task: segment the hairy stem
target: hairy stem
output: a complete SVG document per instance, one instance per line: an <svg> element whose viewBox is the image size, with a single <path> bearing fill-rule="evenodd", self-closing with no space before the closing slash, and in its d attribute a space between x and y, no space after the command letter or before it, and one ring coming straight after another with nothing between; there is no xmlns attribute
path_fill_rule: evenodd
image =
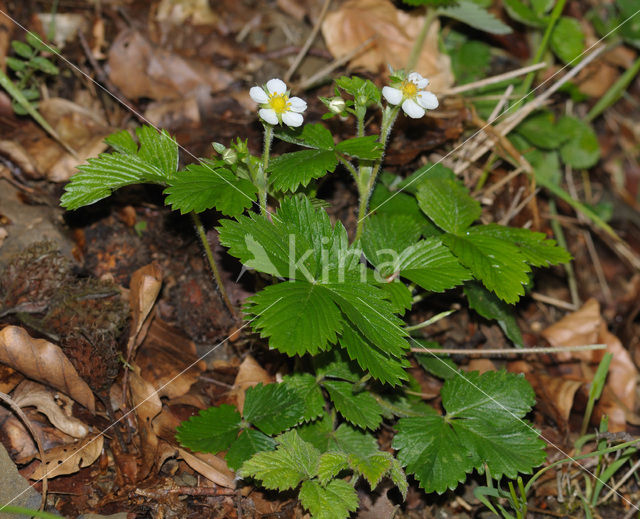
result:
<svg viewBox="0 0 640 519"><path fill-rule="evenodd" d="M426 9L423 25L420 32L413 45L411 53L406 66L407 73L413 70L417 63L423 47L428 31L433 21L437 16L437 11L434 9Z"/></svg>
<svg viewBox="0 0 640 519"><path fill-rule="evenodd" d="M198 236L204 248L206 256L214 277L218 290L219 294L227 309L234 319L236 316L236 311L227 294L214 256L206 236L206 233L202 222L197 213L193 212L191 213Z"/></svg>
<svg viewBox="0 0 640 519"><path fill-rule="evenodd" d="M273 126L266 123L264 125L265 130L264 137L264 147L262 161L262 166L258 173L257 183L261 213L266 216L267 212L266 204L267 200L267 194L268 182L267 171L270 155L270 150L273 139Z"/></svg>

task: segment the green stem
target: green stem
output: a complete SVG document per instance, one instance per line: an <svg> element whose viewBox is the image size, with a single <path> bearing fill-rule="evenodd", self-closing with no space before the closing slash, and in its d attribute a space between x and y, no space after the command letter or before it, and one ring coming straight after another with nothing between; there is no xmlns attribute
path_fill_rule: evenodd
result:
<svg viewBox="0 0 640 519"><path fill-rule="evenodd" d="M257 185L258 189L260 208L262 214L266 216L267 212L266 206L267 200L267 196L268 180L267 171L270 155L270 150L273 139L273 126L265 123L264 126L265 130L264 137L264 147L262 161L262 166L258 173Z"/></svg>
<svg viewBox="0 0 640 519"><path fill-rule="evenodd" d="M31 517L36 517L44 519L60 519L60 516L46 512L19 506L8 505L0 506L0 516L3 514L20 514L25 515Z"/></svg>
<svg viewBox="0 0 640 519"><path fill-rule="evenodd" d="M566 3L566 0L558 0L551 12L549 22L544 33L543 38L531 63L533 65L541 62L543 56L547 49L550 38L556 23L560 17ZM527 75L522 85L521 90L522 95L526 95L528 94L534 80L536 74L535 70Z"/></svg>
<svg viewBox="0 0 640 519"><path fill-rule="evenodd" d="M407 72L414 70L420 56L430 25L437 16L437 11L434 9L426 9L426 11L423 25L419 34L415 41L409 58L406 67Z"/></svg>
<svg viewBox="0 0 640 519"><path fill-rule="evenodd" d="M214 256L206 236L205 230L201 220L197 213L191 212L198 236L204 248L206 256L213 274L219 293L227 309L230 313L232 317L236 317L235 309L230 300L227 294Z"/></svg>

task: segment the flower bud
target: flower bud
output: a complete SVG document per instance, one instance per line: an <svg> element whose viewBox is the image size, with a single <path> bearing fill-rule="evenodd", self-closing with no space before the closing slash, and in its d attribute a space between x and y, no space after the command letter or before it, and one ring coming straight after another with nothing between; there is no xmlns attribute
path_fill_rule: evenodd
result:
<svg viewBox="0 0 640 519"><path fill-rule="evenodd" d="M337 115L339 115L343 113L346 107L346 103L344 99L340 97L335 97L330 100L328 107L331 112Z"/></svg>
<svg viewBox="0 0 640 519"><path fill-rule="evenodd" d="M222 154L224 153L227 148L222 144L217 142L213 142L212 145L213 148L217 153Z"/></svg>
<svg viewBox="0 0 640 519"><path fill-rule="evenodd" d="M230 148L226 148L222 153L222 158L225 162L229 164L233 164L237 161L238 157L237 153L234 149Z"/></svg>

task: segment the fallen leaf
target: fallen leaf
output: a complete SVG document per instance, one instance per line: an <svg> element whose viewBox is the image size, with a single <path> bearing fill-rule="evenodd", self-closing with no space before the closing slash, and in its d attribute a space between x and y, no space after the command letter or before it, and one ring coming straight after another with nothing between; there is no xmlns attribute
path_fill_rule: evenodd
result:
<svg viewBox="0 0 640 519"><path fill-rule="evenodd" d="M83 438L88 434L89 430L88 426L78 419L71 415L69 407L66 410L57 403L51 390L44 386L33 381L25 380L15 389L11 396L15 403L21 407L34 407L48 418L52 425L66 434L75 438Z"/></svg>
<svg viewBox="0 0 640 519"><path fill-rule="evenodd" d="M230 396L235 397L237 409L242 413L245 397L246 389L261 383L265 385L273 382L273 378L257 362L251 355L247 355L239 367Z"/></svg>
<svg viewBox="0 0 640 519"><path fill-rule="evenodd" d="M212 454L202 453L193 454L182 448L178 448L178 454L192 469L216 484L229 488L234 488L235 486L233 473L229 470L225 461Z"/></svg>
<svg viewBox="0 0 640 519"><path fill-rule="evenodd" d="M89 466L97 460L102 451L104 439L103 435L93 435L72 444L62 445L53 449L46 451L44 463L38 463L34 470L28 477L33 480L39 480L46 474L48 478L53 478L57 476L76 473L82 468Z"/></svg>
<svg viewBox="0 0 640 519"><path fill-rule="evenodd" d="M132 324L131 322L132 335L137 335L140 331L156 300L162 284L163 274L159 266L155 263L152 263L136 270L131 276L129 300L132 313Z"/></svg>
<svg viewBox="0 0 640 519"><path fill-rule="evenodd" d="M576 393L587 381L573 380L563 377L554 377L532 371L525 375L527 379L532 386L537 396L538 409L557 423L562 428L566 431L568 426L569 417L574 404L574 400Z"/></svg>
<svg viewBox="0 0 640 519"><path fill-rule="evenodd" d="M340 58L352 52L371 38L376 38L373 47L352 59L350 63L352 68L361 68L376 73L380 72L387 73L389 65L396 70L405 68L414 43L423 25L424 16L414 12L408 13L395 7L389 0L348 0L337 9L327 14L322 25L322 32L327 46L334 57ZM450 87L453 83L450 59L447 55L439 52L439 23L436 19L430 27L418 61L414 69L430 80L430 90L438 92Z"/></svg>
<svg viewBox="0 0 640 519"><path fill-rule="evenodd" d="M69 360L59 347L43 339L34 339L22 328L14 326L8 326L0 331L0 362L22 373L27 377L55 388L65 393L93 413L95 413L95 401L93 393L87 384L79 375Z"/></svg>
<svg viewBox="0 0 640 519"><path fill-rule="evenodd" d="M158 438L153 430L152 421L162 410L162 405L160 398L152 385L141 377L136 371L132 371L129 375L129 388L131 397L131 401L138 424L138 432L140 436L140 446L142 457L142 465L140 468L139 477L144 478L149 474L154 465L158 443Z"/></svg>

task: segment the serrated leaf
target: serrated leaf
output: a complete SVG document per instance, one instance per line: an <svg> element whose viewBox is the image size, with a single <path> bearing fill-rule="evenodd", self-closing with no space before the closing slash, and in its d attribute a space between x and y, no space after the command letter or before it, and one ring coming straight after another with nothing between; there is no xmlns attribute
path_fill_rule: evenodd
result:
<svg viewBox="0 0 640 519"><path fill-rule="evenodd" d="M317 473L320 455L319 451L309 443L302 440L294 429L279 436L276 440L279 444L275 451L264 451L256 454L242 465L239 474L243 477L251 476L261 481L264 488L283 490L294 488L302 481L314 477Z"/></svg>
<svg viewBox="0 0 640 519"><path fill-rule="evenodd" d="M314 149L288 153L272 159L269 165L269 180L271 184L276 190L283 191L295 191L300 186L306 187L312 179L321 177L330 172L334 171L338 163L334 150Z"/></svg>
<svg viewBox="0 0 640 519"><path fill-rule="evenodd" d="M131 135L127 130L121 130L111 134L104 139L104 142L118 152L125 154L137 154L138 146Z"/></svg>
<svg viewBox="0 0 640 519"><path fill-rule="evenodd" d="M584 42L585 36L580 23L577 19L563 16L558 19L552 31L550 41L550 46L554 53L565 63L570 63L581 55L584 49Z"/></svg>
<svg viewBox="0 0 640 519"><path fill-rule="evenodd" d="M597 137L591 126L577 118L567 116L563 116L558 123L558 129L569 137L560 149L560 154L563 162L577 169L584 169L589 168L596 164L600 157L600 149Z"/></svg>
<svg viewBox="0 0 640 519"><path fill-rule="evenodd" d="M112 154L105 153L88 160L88 164L78 166L79 173L72 176L69 183L65 187L65 192L61 198L61 205L65 208L71 210L94 203L111 195L114 190L129 185L145 182L163 183L164 179L163 173L157 168L134 155Z"/></svg>
<svg viewBox="0 0 640 519"><path fill-rule="evenodd" d="M437 226L446 231L455 234L462 234L481 214L481 208L479 202L472 198L466 189L455 181L442 178L427 177L420 184L416 198L421 209Z"/></svg>
<svg viewBox="0 0 640 519"><path fill-rule="evenodd" d="M304 403L303 419L306 421L313 420L322 414L325 403L321 388L313 375L305 373L283 377L283 384L297 392Z"/></svg>
<svg viewBox="0 0 640 519"><path fill-rule="evenodd" d="M377 136L374 135L370 136L356 137L342 141L335 146L336 151L356 158L368 160L378 160L382 155L383 151L383 147L381 143L377 141Z"/></svg>
<svg viewBox="0 0 640 519"><path fill-rule="evenodd" d="M386 292L388 298L393 307L393 311L401 315L405 313L405 311L411 308L413 304L413 297L411 292L407 286L402 282L396 279L394 281L382 283L379 286L382 290Z"/></svg>
<svg viewBox="0 0 640 519"><path fill-rule="evenodd" d="M429 238L407 248L400 254L394 267L394 271L399 272L401 276L414 282L426 290L436 292L440 292L454 287L471 278L471 273L461 265L457 258L451 253L449 249L443 246L441 240L436 238Z"/></svg>
<svg viewBox="0 0 640 519"><path fill-rule="evenodd" d="M408 488L408 484L406 476L401 464L395 457L392 461L391 467L389 473L390 478L394 484L398 488L402 495L403 499L406 499Z"/></svg>
<svg viewBox="0 0 640 519"><path fill-rule="evenodd" d="M528 273L530 269L523 254L521 254L517 246L495 237L479 233L463 236L447 235L443 238L445 243L461 262L465 266L472 272L475 277L483 283L485 287L494 292L499 297L509 303L514 303L525 293L524 287L529 281ZM479 231L483 226L478 226Z"/></svg>
<svg viewBox="0 0 640 519"><path fill-rule="evenodd" d="M382 410L380 406L373 396L366 391L354 394L352 384L348 382L326 380L323 385L328 392L331 399L336 409L346 420L359 427L376 430L382 420Z"/></svg>
<svg viewBox="0 0 640 519"><path fill-rule="evenodd" d="M400 252L417 242L421 233L421 227L411 216L404 214L395 214L381 213L370 216L366 221L361 242L366 257L376 268L383 262L392 262ZM392 272L382 271L387 275Z"/></svg>
<svg viewBox="0 0 640 519"><path fill-rule="evenodd" d="M335 80L337 86L355 98L363 96L367 99L367 104L377 103L380 102L381 96L380 89L371 81L356 76L346 77L348 76L343 76Z"/></svg>
<svg viewBox="0 0 640 519"><path fill-rule="evenodd" d="M11 46L14 52L19 56L23 58L30 58L34 52L31 46L26 43L16 40L11 41Z"/></svg>
<svg viewBox="0 0 640 519"><path fill-rule="evenodd" d="M348 460L350 468L357 474L362 475L369 483L372 489L375 489L380 481L391 468L393 457L387 452L378 451L368 456L362 456L355 454L348 455Z"/></svg>
<svg viewBox="0 0 640 519"><path fill-rule="evenodd" d="M194 451L201 452L217 453L227 449L237 437L241 427L241 417L233 405L222 404L224 405L203 410L197 415L181 423L176 430L176 437L180 444Z"/></svg>
<svg viewBox="0 0 640 519"><path fill-rule="evenodd" d="M331 133L326 127L321 124L308 124L299 129L294 129L287 127L276 130L275 136L281 140L292 143L311 148L325 150L333 150L334 146L333 138Z"/></svg>
<svg viewBox="0 0 640 519"><path fill-rule="evenodd" d="M360 380L363 374L361 370L353 362L349 361L343 351L335 349L329 352L314 356L313 361L314 367L317 375L322 378L334 378L349 381L354 383Z"/></svg>
<svg viewBox="0 0 640 519"><path fill-rule="evenodd" d="M255 202L257 190L255 186L248 180L236 177L230 170L223 168L214 168L205 161L200 164L191 165L168 180L169 185L163 192L168 195L165 202L174 210L179 210L182 215L192 211L199 213L209 209L215 208L224 214L230 216L235 216L240 214Z"/></svg>
<svg viewBox="0 0 640 519"><path fill-rule="evenodd" d="M401 419L397 424L398 432L393 441L394 448L398 449L398 459L405 465L408 472L413 473L427 492L434 491L441 493L448 488L452 489L465 478L467 473L486 464L494 477L498 478L504 475L514 479L519 472L526 473L545 460L544 445L537 432L521 419L536 401L531 387L522 376L500 371L481 374L476 372L463 374L445 382L441 392L443 406L447 414L443 417L434 412L422 417Z"/></svg>
<svg viewBox="0 0 640 519"><path fill-rule="evenodd" d="M303 421L305 408L304 403L300 395L283 384L271 384L265 385L259 384L246 390L243 412L244 420L251 423L265 433L272 436L292 427Z"/></svg>
<svg viewBox="0 0 640 519"><path fill-rule="evenodd" d="M424 236L432 236L442 233L424 214L420 209L415 197L404 192L391 191L379 182L372 193L370 204L370 211L374 214L405 215L412 219L420 228L421 232Z"/></svg>
<svg viewBox="0 0 640 519"><path fill-rule="evenodd" d="M41 56L34 56L29 62L30 65L43 72L47 74L54 75L59 74L59 70L57 66L53 64L50 60Z"/></svg>
<svg viewBox="0 0 640 519"><path fill-rule="evenodd" d="M135 129L140 145L138 155L141 159L153 165L160 170L165 178L170 178L176 173L178 166L178 147L177 143L169 134L166 130L162 130L159 134L155 128L147 125Z"/></svg>
<svg viewBox="0 0 640 519"><path fill-rule="evenodd" d="M337 479L332 481L325 487L313 480L305 481L301 487L299 496L301 503L311 514L313 519L346 519L351 513L357 509L359 501L354 487L344 480Z"/></svg>
<svg viewBox="0 0 640 519"><path fill-rule="evenodd" d="M302 439L316 447L319 451L324 452L328 449L330 439L333 435L333 421L331 416L325 412L321 418L313 422L296 427L296 430Z"/></svg>
<svg viewBox="0 0 640 519"><path fill-rule="evenodd" d="M347 454L356 454L363 457L371 455L379 450L375 437L370 434L355 428L345 423L339 426L331 437L330 446L330 450L338 450Z"/></svg>
<svg viewBox="0 0 640 519"><path fill-rule="evenodd" d="M348 469L349 465L347 461L347 454L340 452L325 452L320 458L317 474L318 474L318 479L322 485L326 485L329 481L337 476L341 472Z"/></svg>
<svg viewBox="0 0 640 519"><path fill-rule="evenodd" d="M243 463L249 459L255 454L259 452L274 450L277 442L270 437L259 431L251 429L244 429L228 450L225 456L225 460L227 464L232 470L237 471L241 467Z"/></svg>
<svg viewBox="0 0 640 519"><path fill-rule="evenodd" d="M511 28L505 24L488 11L470 0L458 0L455 5L438 8L438 14L455 19L479 30L495 34L508 34L512 32Z"/></svg>
<svg viewBox="0 0 640 519"><path fill-rule="evenodd" d="M469 307L474 310L483 317L490 320L496 320L507 337L518 347L523 348L524 344L522 335L514 314L513 308L477 283L467 283L464 288L465 294L469 303Z"/></svg>

